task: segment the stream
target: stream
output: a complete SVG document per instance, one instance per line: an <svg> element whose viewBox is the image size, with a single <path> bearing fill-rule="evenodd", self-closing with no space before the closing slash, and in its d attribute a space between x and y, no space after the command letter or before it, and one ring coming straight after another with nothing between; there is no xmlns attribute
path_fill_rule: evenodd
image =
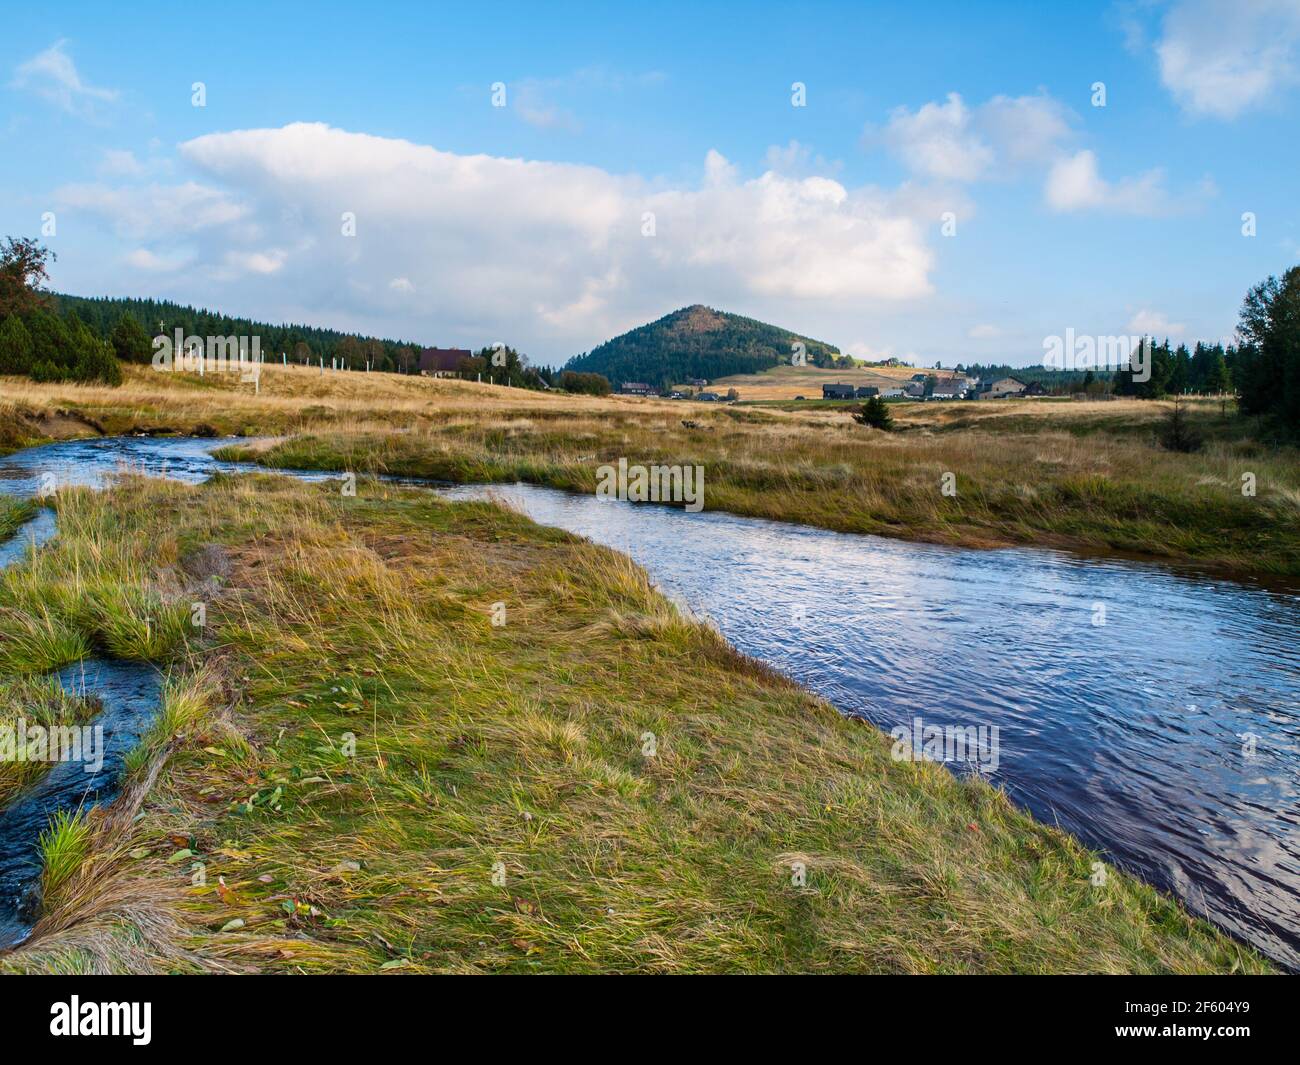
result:
<svg viewBox="0 0 1300 1065"><path fill-rule="evenodd" d="M737 648L781 670L839 707L888 731L936 726L979 730L979 757L950 748L938 753L956 773L978 772L1042 821L1059 825L1117 865L1184 900L1189 908L1293 970L1300 969L1300 593L1149 565L1031 548L974 550L835 532L721 513L606 501L537 486L435 486L450 499L507 498L543 525L558 526L629 554L681 606L713 623ZM30 496L51 485L99 485L120 469L197 483L216 472L248 472L249 466L215 461L208 453L227 441L174 438L108 438L57 443L0 457L0 491ZM19 813L16 804L0 811L0 942L9 891L6 840ZM280 471L318 481L337 474ZM126 744L139 727L117 721Z"/></svg>

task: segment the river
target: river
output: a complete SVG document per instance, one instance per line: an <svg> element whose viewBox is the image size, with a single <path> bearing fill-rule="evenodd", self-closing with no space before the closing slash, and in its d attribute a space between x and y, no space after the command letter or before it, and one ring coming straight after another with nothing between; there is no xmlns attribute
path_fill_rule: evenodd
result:
<svg viewBox="0 0 1300 1065"><path fill-rule="evenodd" d="M1292 969L1300 969L1300 593L1130 562L1026 548L975 551L835 532L714 512L622 503L532 486L441 486L452 500L498 495L512 500L535 519L624 551L647 569L664 591L690 611L712 622L735 646L787 673L849 714L861 716L885 730L931 726L973 728L987 741L975 763L950 749L954 772L978 771L1041 820L1057 824L1118 865L1181 898L1195 911ZM222 441L137 438L64 442L0 457L0 490L32 495L44 484L97 484L120 468L196 482L216 472L249 469L210 458Z"/></svg>

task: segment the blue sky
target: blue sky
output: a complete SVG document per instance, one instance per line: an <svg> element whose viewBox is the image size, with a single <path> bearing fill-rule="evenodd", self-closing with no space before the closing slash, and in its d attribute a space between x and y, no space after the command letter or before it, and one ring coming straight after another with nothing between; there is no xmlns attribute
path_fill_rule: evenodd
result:
<svg viewBox="0 0 1300 1065"><path fill-rule="evenodd" d="M1049 335L1155 332L1181 339L1229 337L1246 287L1300 261L1295 175L1300 172L1300 0L1178 0L1111 4L829 4L594 6L376 4L357 12L341 5L62 5L7 12L0 64L0 233L38 236L53 214L54 287L74 294L160 296L274 321L296 320L444 345L515 344L539 362L556 363L632 326L694 301L775 322L864 356L899 355L926 365L978 361L1039 362ZM1256 236L1242 236L1242 213L1255 215ZM1105 107L1093 106L1094 83L1105 83ZM194 106L193 83L203 82L206 106ZM805 86L805 106L793 106L795 82Z"/></svg>

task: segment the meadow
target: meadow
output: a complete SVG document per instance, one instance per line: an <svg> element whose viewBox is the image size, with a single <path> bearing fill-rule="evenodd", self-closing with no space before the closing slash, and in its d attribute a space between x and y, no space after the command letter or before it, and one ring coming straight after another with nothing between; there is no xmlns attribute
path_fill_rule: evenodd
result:
<svg viewBox="0 0 1300 1065"><path fill-rule="evenodd" d="M1205 442L1195 453L1170 450L1160 442L1171 404L1133 399L1104 402L1037 400L892 404L897 432L866 429L839 404L771 407L539 393L467 382L363 373L325 373L301 367L268 367L257 394L232 374L199 378L128 366L128 382L121 389L6 381L0 408L0 441L150 431L266 437L225 453L262 464L485 482L527 481L581 492L593 492L599 466L625 456L631 462L704 465L707 508L856 532L975 547L1027 545L1158 560L1245 576L1293 578L1300 575L1300 450L1270 443L1260 427L1215 400L1187 400L1188 421Z"/></svg>
<svg viewBox="0 0 1300 1065"><path fill-rule="evenodd" d="M1037 823L983 781L959 779L937 764L892 760L888 738L736 652L712 629L680 614L627 558L488 502L460 503L362 478L352 498L334 481L314 485L253 472L193 486L127 476L109 491L60 490L58 539L0 577L0 710L26 698L52 699L34 677L89 650L156 662L169 674L160 719L131 760L125 791L110 809L59 819L44 836L44 909L29 943L0 957L4 972L1263 972L1269 965L1155 891L1114 869L1097 885L1095 856L1056 829ZM193 624L193 601L206 604L204 624Z"/></svg>

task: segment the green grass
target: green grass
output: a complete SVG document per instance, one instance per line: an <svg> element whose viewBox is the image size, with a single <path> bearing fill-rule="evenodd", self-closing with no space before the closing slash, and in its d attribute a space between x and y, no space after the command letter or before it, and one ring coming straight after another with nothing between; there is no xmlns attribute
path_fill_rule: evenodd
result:
<svg viewBox="0 0 1300 1065"><path fill-rule="evenodd" d="M95 651L119 658L165 662L182 653L191 630L188 624L190 603L156 578L157 557L146 515L123 519L114 510L106 495L76 488L58 495L59 537L28 560L0 571L0 672L27 674L55 669Z"/></svg>
<svg viewBox="0 0 1300 1065"><path fill-rule="evenodd" d="M0 494L0 544L14 535L22 526L36 515L37 507L33 501Z"/></svg>
<svg viewBox="0 0 1300 1065"><path fill-rule="evenodd" d="M20 971L218 968L270 972L1261 972L1270 966L1152 889L1114 870L1103 889L1089 883L1095 856L1060 831L1037 823L984 783L958 780L938 765L892 761L889 739L732 650L714 631L680 615L629 559L488 503L456 503L363 480L354 499L327 486L256 474L193 487L131 480L102 496L71 492L59 499L62 533L45 568L21 585L98 634L95 610L59 589L89 545L132 587L157 587L183 603L195 594L190 562L204 547L227 553L231 579L207 597L207 627L173 657L189 671L136 765L127 833L75 893L82 907L51 913L47 928L0 967ZM506 604L506 625L493 626L493 603ZM796 862L807 867L806 885L791 880Z"/></svg>
<svg viewBox="0 0 1300 1065"><path fill-rule="evenodd" d="M90 822L84 813L60 811L50 821L48 826L39 839L39 850L42 867L42 896L49 900L76 873L89 855L92 832Z"/></svg>

